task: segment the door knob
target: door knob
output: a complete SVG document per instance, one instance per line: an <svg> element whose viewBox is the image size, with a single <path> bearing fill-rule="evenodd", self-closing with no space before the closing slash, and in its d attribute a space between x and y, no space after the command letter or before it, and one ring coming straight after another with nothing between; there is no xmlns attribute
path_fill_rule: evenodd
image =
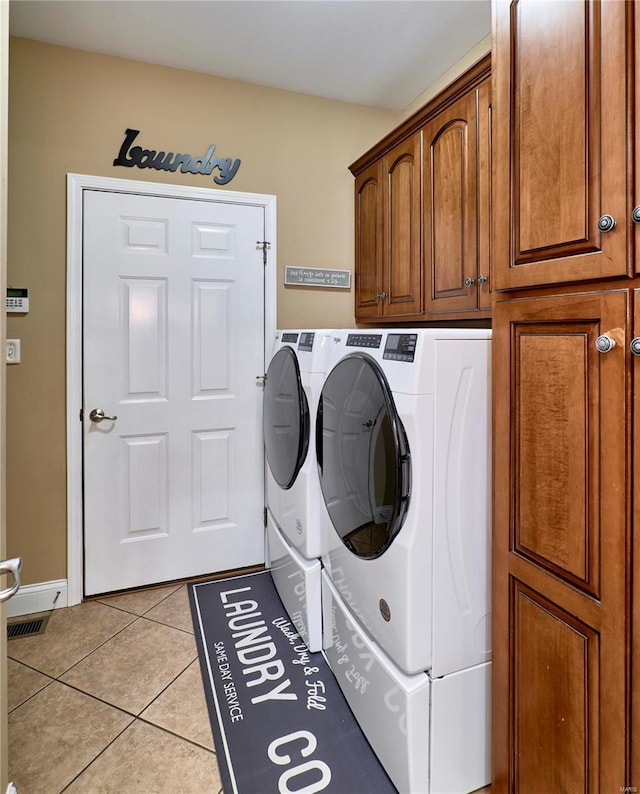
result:
<svg viewBox="0 0 640 794"><path fill-rule="evenodd" d="M598 228L601 232L608 232L612 230L616 227L616 222L614 218L609 214L603 214L599 219L597 224Z"/></svg>
<svg viewBox="0 0 640 794"><path fill-rule="evenodd" d="M601 353L605 353L609 351L615 347L616 343L614 339L607 335L598 336L595 342L596 349Z"/></svg>
<svg viewBox="0 0 640 794"><path fill-rule="evenodd" d="M0 591L0 603L7 601L14 595L16 594L20 587L20 572L22 564L22 558L13 558L11 559L0 562L0 575L9 574L13 576L14 581L12 586L4 590Z"/></svg>
<svg viewBox="0 0 640 794"><path fill-rule="evenodd" d="M119 417L105 415L104 411L100 408L96 408L91 411L89 417L92 422L99 423L106 419L115 421Z"/></svg>

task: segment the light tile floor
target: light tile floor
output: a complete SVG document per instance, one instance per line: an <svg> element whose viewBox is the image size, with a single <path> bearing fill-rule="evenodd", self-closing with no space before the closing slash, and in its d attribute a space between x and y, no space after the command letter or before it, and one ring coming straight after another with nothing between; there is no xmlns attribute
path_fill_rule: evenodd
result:
<svg viewBox="0 0 640 794"><path fill-rule="evenodd" d="M222 790L197 657L186 585L174 585L100 599L53 612L44 634L8 641L9 773L20 794L54 794L65 792L92 794L161 794L177 792L181 794L217 794Z"/></svg>
<svg viewBox="0 0 640 794"><path fill-rule="evenodd" d="M8 641L9 751L9 773L20 794L213 794L223 794L199 668L186 585L173 585L100 599L53 612L44 634Z"/></svg>

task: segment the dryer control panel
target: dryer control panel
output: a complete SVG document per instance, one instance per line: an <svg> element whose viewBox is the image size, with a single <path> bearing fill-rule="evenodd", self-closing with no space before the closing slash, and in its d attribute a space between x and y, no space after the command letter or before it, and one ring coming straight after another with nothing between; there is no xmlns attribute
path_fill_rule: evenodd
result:
<svg viewBox="0 0 640 794"><path fill-rule="evenodd" d="M410 363L414 361L417 339L417 334L404 334L388 333L383 354L383 359L406 362Z"/></svg>
<svg viewBox="0 0 640 794"><path fill-rule="evenodd" d="M305 332L300 334L300 340L299 338L298 348L300 351L304 351L311 352L313 349L313 344L315 335L314 332Z"/></svg>

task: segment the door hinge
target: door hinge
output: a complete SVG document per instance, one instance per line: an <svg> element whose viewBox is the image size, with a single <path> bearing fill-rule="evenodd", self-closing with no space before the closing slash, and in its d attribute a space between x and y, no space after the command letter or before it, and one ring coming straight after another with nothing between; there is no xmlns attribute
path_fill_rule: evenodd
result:
<svg viewBox="0 0 640 794"><path fill-rule="evenodd" d="M267 251L270 249L271 243L267 241L257 241L256 245L258 250L262 249L263 253L263 265L266 266L267 262Z"/></svg>
<svg viewBox="0 0 640 794"><path fill-rule="evenodd" d="M267 525L267 508L265 505L263 515L264 528L265 527L266 529Z"/></svg>

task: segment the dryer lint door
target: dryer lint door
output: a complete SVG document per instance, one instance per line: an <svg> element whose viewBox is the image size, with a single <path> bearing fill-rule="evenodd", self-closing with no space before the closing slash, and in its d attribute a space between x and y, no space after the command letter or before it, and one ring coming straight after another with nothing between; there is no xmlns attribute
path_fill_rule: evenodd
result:
<svg viewBox="0 0 640 794"><path fill-rule="evenodd" d="M288 489L292 487L307 455L309 440L310 424L308 403L301 380L299 364L293 348L284 346L274 355L267 371L263 406L264 436L265 450L268 464L274 479L281 488Z"/></svg>
<svg viewBox="0 0 640 794"><path fill-rule="evenodd" d="M385 376L376 361L365 353L354 353L343 358L331 371L325 382L319 403L316 430L316 443L321 487L326 507L337 535L350 551L359 557L374 558L383 553L402 526L408 506L410 494L410 457L406 435Z"/></svg>

